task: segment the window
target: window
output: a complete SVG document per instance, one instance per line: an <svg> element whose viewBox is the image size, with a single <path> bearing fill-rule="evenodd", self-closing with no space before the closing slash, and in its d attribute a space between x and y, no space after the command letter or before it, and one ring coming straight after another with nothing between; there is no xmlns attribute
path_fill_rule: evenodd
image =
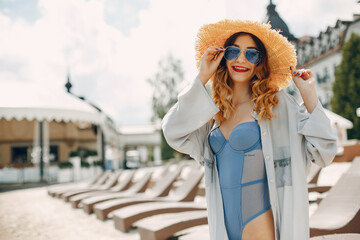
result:
<svg viewBox="0 0 360 240"><path fill-rule="evenodd" d="M11 163L22 164L26 163L30 163L30 158L31 160L30 153L32 152L28 150L32 149L28 146L17 146L11 148Z"/></svg>
<svg viewBox="0 0 360 240"><path fill-rule="evenodd" d="M59 161L58 146L56 145L51 145L50 148L50 162L57 162Z"/></svg>
<svg viewBox="0 0 360 240"><path fill-rule="evenodd" d="M31 162L31 158L32 146L30 145L26 146L13 146L11 149L11 163L22 164L30 164ZM50 151L49 158L50 162L58 162L59 160L59 155L58 146L56 145L50 145Z"/></svg>

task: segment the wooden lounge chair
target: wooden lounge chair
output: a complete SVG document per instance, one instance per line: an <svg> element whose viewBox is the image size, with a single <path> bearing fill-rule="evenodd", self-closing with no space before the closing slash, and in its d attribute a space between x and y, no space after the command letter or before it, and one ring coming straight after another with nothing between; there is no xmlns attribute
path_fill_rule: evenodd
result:
<svg viewBox="0 0 360 240"><path fill-rule="evenodd" d="M102 195L106 193L115 193L120 192L126 190L130 187L133 176L134 178L135 170L124 170L118 180L117 184L108 190L103 190L93 191L85 193L80 194L70 197L69 201L70 201L73 208L77 208L79 204L82 200L93 196L97 196Z"/></svg>
<svg viewBox="0 0 360 240"><path fill-rule="evenodd" d="M341 177L333 187L329 191L326 197L321 202L316 210L310 219L310 237L338 233L360 233L360 162L360 158L355 158L349 170L341 176Z"/></svg>
<svg viewBox="0 0 360 240"><path fill-rule="evenodd" d="M200 183L198 187L198 190L197 195L200 196L205 196L205 182L204 181L200 182Z"/></svg>
<svg viewBox="0 0 360 240"><path fill-rule="evenodd" d="M113 219L115 226L115 228L123 232L128 232L130 229L133 223L141 219L142 219L159 214L180 212L200 210L206 210L206 206L204 205L195 204L194 202L152 202L148 203L145 203L128 206L114 211L113 214Z"/></svg>
<svg viewBox="0 0 360 240"><path fill-rule="evenodd" d="M307 177L308 185L308 192L319 192L321 193L329 190L330 188L330 186L319 186L317 182L321 171L322 169L321 167L315 164L311 163L311 167Z"/></svg>
<svg viewBox="0 0 360 240"><path fill-rule="evenodd" d="M189 228L182 231L177 234L173 234L176 235L178 240L195 240L206 239L210 239L209 231L209 227L206 223L206 225L194 226L196 227Z"/></svg>
<svg viewBox="0 0 360 240"><path fill-rule="evenodd" d="M172 166L175 166L175 164L172 164L168 162L159 168L160 171L155 171L152 177L148 186L148 188L152 188L156 182L164 178L169 171Z"/></svg>
<svg viewBox="0 0 360 240"><path fill-rule="evenodd" d="M96 204L93 208L97 218L103 220L107 219L108 214L113 211L120 208L131 205L141 203L152 201L156 201L157 198L167 196L172 188L172 185L176 180L180 174L183 167L179 165L177 169L171 171L165 176L163 180L156 183L153 188L149 189L143 193L136 194L130 198L123 198L115 199ZM195 191L194 197L196 193Z"/></svg>
<svg viewBox="0 0 360 240"><path fill-rule="evenodd" d="M117 182L122 172L123 171L119 170L110 175L104 184L86 189L71 191L66 192L61 195L61 198L64 199L65 202L68 202L70 198L71 197L79 194L96 191L101 190L108 190L117 184Z"/></svg>
<svg viewBox="0 0 360 240"><path fill-rule="evenodd" d="M120 230L125 232L129 230L132 223L143 218L151 216L157 214L169 212L178 212L194 210L203 210L207 209L205 205L196 204L192 202L197 194L198 186L203 176L203 171L200 169L192 169L180 186L173 192L173 194L165 197L161 197L153 199L145 199L147 203L137 204L132 206L128 206L114 211L113 214L113 218L116 228ZM123 200L127 201L128 199Z"/></svg>
<svg viewBox="0 0 360 240"><path fill-rule="evenodd" d="M183 230L187 228L205 224L207 224L207 210L201 210L199 211L195 211L175 213L170 213L162 214L143 219L135 223L137 227L141 240L165 240L173 235L177 232Z"/></svg>
<svg viewBox="0 0 360 240"><path fill-rule="evenodd" d="M132 182L132 186L128 190L117 193L100 194L97 196L92 196L84 199L78 204L83 207L84 211L90 214L93 212L93 205L104 201L113 199L121 197L129 197L137 193L141 193L145 191L147 187L148 188L153 185L154 176L153 172L154 174L158 169L155 170L151 169L147 169L145 173L141 178L140 180L135 183ZM159 168L160 172L156 174L156 178L159 178L168 172L169 168L170 168L170 164L167 164ZM143 171L137 171L139 172L143 173Z"/></svg>
<svg viewBox="0 0 360 240"><path fill-rule="evenodd" d="M71 189L62 189L58 191L55 192L55 197L60 198L61 198L64 193L72 191L88 189L97 188L104 184L112 173L111 171L105 171L103 175L93 184L91 186L79 188Z"/></svg>
<svg viewBox="0 0 360 240"><path fill-rule="evenodd" d="M348 171L347 172L347 173L352 174L360 174L360 155L359 157L355 157L351 163L351 165Z"/></svg>
<svg viewBox="0 0 360 240"><path fill-rule="evenodd" d="M310 169L307 175L307 182L308 184L312 184L317 183L320 173L320 172L322 168L316 164L312 163L309 164L311 164Z"/></svg>
<svg viewBox="0 0 360 240"><path fill-rule="evenodd" d="M53 197L58 197L58 193L59 194L63 192L74 190L88 188L93 186L97 184L103 177L104 176L108 174L106 170L106 172L103 171L96 175L96 177L89 183L71 183L61 184L48 188L48 194Z"/></svg>
<svg viewBox="0 0 360 240"><path fill-rule="evenodd" d="M321 168L315 164L313 164L312 169L316 169L314 170L318 172L313 176L313 178L308 184L308 193L312 192L323 193L329 191L332 186L335 185L336 181L340 178L341 174L347 171L349 168L351 164L350 162L345 162L337 163L339 162L335 162L331 164L331 165L324 168ZM328 174L335 173L334 170L336 170L336 175L333 176L332 182L326 185L325 185L319 181L319 177L320 175L320 179L323 174L327 175Z"/></svg>
<svg viewBox="0 0 360 240"><path fill-rule="evenodd" d="M335 162L333 163L329 166L324 169L322 173L325 174L325 171L328 176L331 176L331 181L328 185L330 188L336 184L336 183L340 178L342 174L347 172L351 173L353 168L356 172L357 167L356 166L356 161L351 161L353 162ZM325 198L328 192L329 191L325 191L323 192L319 192L320 194L315 195L316 197L315 202L319 205L321 201ZM321 184L319 187L322 188ZM332 170L329 168L333 168Z"/></svg>
<svg viewBox="0 0 360 240"><path fill-rule="evenodd" d="M93 207L95 204L114 199L121 197L130 197L136 194L137 193L141 193L145 191L151 179L152 173L151 171L146 171L137 182L133 183L133 185L127 190L122 192L116 193L112 193L104 194L97 196L90 197L82 200L81 205L83 209L86 213L91 214L93 211Z"/></svg>
<svg viewBox="0 0 360 240"><path fill-rule="evenodd" d="M329 235L314 237L309 240L360 240L360 234L331 234L333 235ZM183 240L187 240L185 239L180 239Z"/></svg>
<svg viewBox="0 0 360 240"><path fill-rule="evenodd" d="M48 195L55 197L55 193L59 191L70 190L74 190L79 189L79 185L81 185L85 187L90 187L95 184L102 175L105 174L103 171L101 171L88 183L84 185L84 183L74 183L58 184L54 186L52 186L47 189Z"/></svg>

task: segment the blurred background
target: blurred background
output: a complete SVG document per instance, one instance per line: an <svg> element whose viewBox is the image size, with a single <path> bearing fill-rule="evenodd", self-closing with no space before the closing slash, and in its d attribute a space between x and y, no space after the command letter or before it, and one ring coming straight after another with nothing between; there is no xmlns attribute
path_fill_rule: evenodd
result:
<svg viewBox="0 0 360 240"><path fill-rule="evenodd" d="M318 78L317 86L320 100L326 108L335 132L339 137L338 161L349 161L360 152L357 140L360 136L360 124L356 112L360 104L358 96L360 72L360 3L356 0L304 0L300 1L270 0L245 1L241 0L186 0L180 1L158 0L26 0L0 0L0 183L46 182L50 183L76 181L89 178L102 169L137 168L144 166L161 165L164 161L188 157L175 152L165 144L161 131L161 119L169 108L175 103L178 92L190 81L194 79L197 73L194 55L194 45L197 32L202 25L228 18L269 22L293 43L297 50L299 68L311 68ZM293 85L286 90L295 96L300 97Z"/></svg>

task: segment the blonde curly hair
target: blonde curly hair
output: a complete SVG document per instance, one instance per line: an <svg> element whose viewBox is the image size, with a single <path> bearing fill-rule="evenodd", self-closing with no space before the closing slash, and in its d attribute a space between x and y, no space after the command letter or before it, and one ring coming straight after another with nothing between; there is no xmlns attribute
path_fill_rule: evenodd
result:
<svg viewBox="0 0 360 240"><path fill-rule="evenodd" d="M244 32L238 32L229 37L224 43L224 47L232 45L240 35L247 35L251 36L261 54L261 63L256 66L254 77L250 80L249 89L251 101L254 107L254 111L258 114L259 120L266 119L270 121L272 118L277 116L272 111L273 107L279 103L276 94L279 90L278 86L274 84L270 84L270 69L268 63L267 53L263 44L255 35ZM220 124L225 120L230 118L230 117L235 110L233 103L233 82L228 73L226 65L226 60L223 58L217 70L211 79L213 96L213 100L220 110L215 116L215 120Z"/></svg>

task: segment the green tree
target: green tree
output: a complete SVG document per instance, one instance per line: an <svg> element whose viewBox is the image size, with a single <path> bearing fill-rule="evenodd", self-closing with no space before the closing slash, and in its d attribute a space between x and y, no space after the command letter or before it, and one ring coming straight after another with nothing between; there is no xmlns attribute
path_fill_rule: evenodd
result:
<svg viewBox="0 0 360 240"><path fill-rule="evenodd" d="M359 118L356 114L356 109L360 107L360 99L359 95L360 89L360 36L353 33L350 38L342 47L342 59L340 65L336 67L335 74L335 81L333 85L333 96L331 100L331 106L333 111L338 114L348 119L354 123L354 127L348 131L348 137L351 139L360 139L360 123Z"/></svg>
<svg viewBox="0 0 360 240"><path fill-rule="evenodd" d="M159 67L158 71L153 78L148 79L148 81L153 88L152 105L153 115L151 119L152 121L156 121L160 120L164 117L166 113L177 101L178 89L179 84L183 81L184 74L182 68L180 59L175 59L170 53L167 56L159 61ZM162 143L161 150L163 159L168 159L173 158L175 152L167 143L162 133Z"/></svg>

